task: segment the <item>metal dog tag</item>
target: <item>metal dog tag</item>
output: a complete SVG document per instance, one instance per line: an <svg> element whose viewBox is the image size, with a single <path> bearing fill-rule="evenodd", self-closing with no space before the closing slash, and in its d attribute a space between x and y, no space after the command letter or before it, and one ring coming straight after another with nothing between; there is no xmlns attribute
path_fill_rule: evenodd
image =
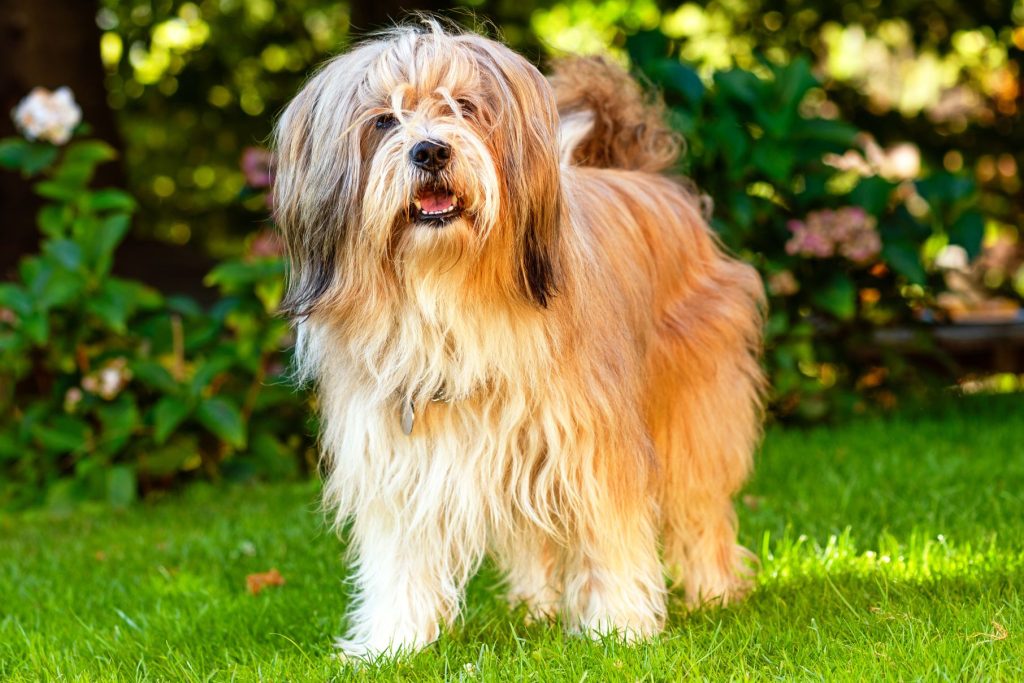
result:
<svg viewBox="0 0 1024 683"><path fill-rule="evenodd" d="M401 413L400 417L402 430L405 435L410 435L413 429L415 415L412 400L406 399L402 404Z"/></svg>

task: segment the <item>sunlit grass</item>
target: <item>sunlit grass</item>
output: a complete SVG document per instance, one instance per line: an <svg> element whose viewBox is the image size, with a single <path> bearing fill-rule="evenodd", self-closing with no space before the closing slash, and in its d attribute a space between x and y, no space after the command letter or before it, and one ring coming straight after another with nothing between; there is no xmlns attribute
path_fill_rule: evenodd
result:
<svg viewBox="0 0 1024 683"><path fill-rule="evenodd" d="M1021 679L1024 663L1024 406L1019 395L983 397L834 428L771 431L740 509L743 541L762 557L757 589L743 605L689 614L674 599L668 629L661 639L636 647L571 638L553 625L526 625L523 613L505 608L490 567L472 583L463 621L436 645L410 660L358 672L333 658L329 640L340 633L346 599L339 545L320 521L314 485L194 490L182 496L121 512L94 510L64 517L38 512L0 519L0 679L308 680L357 679L369 673L386 680L652 680L764 678L847 680L924 679ZM288 583L253 597L245 591L246 574L278 568Z"/></svg>

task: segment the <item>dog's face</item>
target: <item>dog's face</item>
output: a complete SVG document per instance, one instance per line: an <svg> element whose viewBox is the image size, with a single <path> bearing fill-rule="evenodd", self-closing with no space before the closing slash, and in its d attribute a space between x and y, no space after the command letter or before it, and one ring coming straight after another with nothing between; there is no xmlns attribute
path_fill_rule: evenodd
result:
<svg viewBox="0 0 1024 683"><path fill-rule="evenodd" d="M552 288L553 253L560 211L556 108L550 86L537 69L504 46L473 34L452 35L429 23L423 28L403 28L364 44L327 64L292 101L278 124L275 216L287 239L292 272L285 308L295 315L311 311L322 301L400 280L402 264L413 261L449 268L452 259L470 259L481 275L511 296L526 296L544 306Z"/></svg>

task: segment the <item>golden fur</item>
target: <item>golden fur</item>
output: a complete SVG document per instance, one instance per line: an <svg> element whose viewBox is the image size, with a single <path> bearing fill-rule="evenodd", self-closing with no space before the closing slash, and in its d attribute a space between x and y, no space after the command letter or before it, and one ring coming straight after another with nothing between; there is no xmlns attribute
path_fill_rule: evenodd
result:
<svg viewBox="0 0 1024 683"><path fill-rule="evenodd" d="M451 32L430 20L371 39L325 65L289 105L277 128L276 216L286 238L292 269L285 307L297 320L299 372L319 384L326 474L325 497L339 524L350 522L356 596L343 649L360 656L422 647L458 615L466 582L489 551L507 573L510 599L526 601L534 615L562 613L570 627L593 635L614 632L631 639L656 634L664 623L666 596L663 565L684 587L690 603L734 598L746 589L749 554L737 545L732 498L747 476L760 427L762 287L754 269L725 255L700 215L699 203L683 183L658 173L672 167L680 145L661 120L661 111L622 70L598 59L560 64L551 83L514 51L481 36ZM439 227L418 222L414 199L439 182L465 207L461 216ZM412 145L429 138L451 145L451 163L434 176L409 163ZM410 401L416 412L411 434L403 433L400 415Z"/></svg>

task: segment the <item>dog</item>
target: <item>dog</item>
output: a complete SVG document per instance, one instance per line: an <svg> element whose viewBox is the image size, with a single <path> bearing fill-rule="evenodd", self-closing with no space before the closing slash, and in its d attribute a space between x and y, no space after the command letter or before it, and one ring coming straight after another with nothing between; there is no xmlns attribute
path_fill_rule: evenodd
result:
<svg viewBox="0 0 1024 683"><path fill-rule="evenodd" d="M685 180L671 176L682 142L664 123L664 107L618 66L602 58L577 58L557 63L550 78L500 42L423 18L368 39L325 64L286 107L275 128L274 214L285 240L290 273L282 308L296 323L296 374L318 386L325 504L350 538L354 595L341 648L352 657L412 652L434 641L458 616L467 582L488 553L504 573L510 601L524 603L533 619L559 616L572 632L637 640L658 634L666 621L667 574L693 604L736 600L750 586L753 555L738 545L733 497L747 478L761 430L764 379L759 360L765 294L755 269L727 255L706 224L699 197Z"/></svg>

